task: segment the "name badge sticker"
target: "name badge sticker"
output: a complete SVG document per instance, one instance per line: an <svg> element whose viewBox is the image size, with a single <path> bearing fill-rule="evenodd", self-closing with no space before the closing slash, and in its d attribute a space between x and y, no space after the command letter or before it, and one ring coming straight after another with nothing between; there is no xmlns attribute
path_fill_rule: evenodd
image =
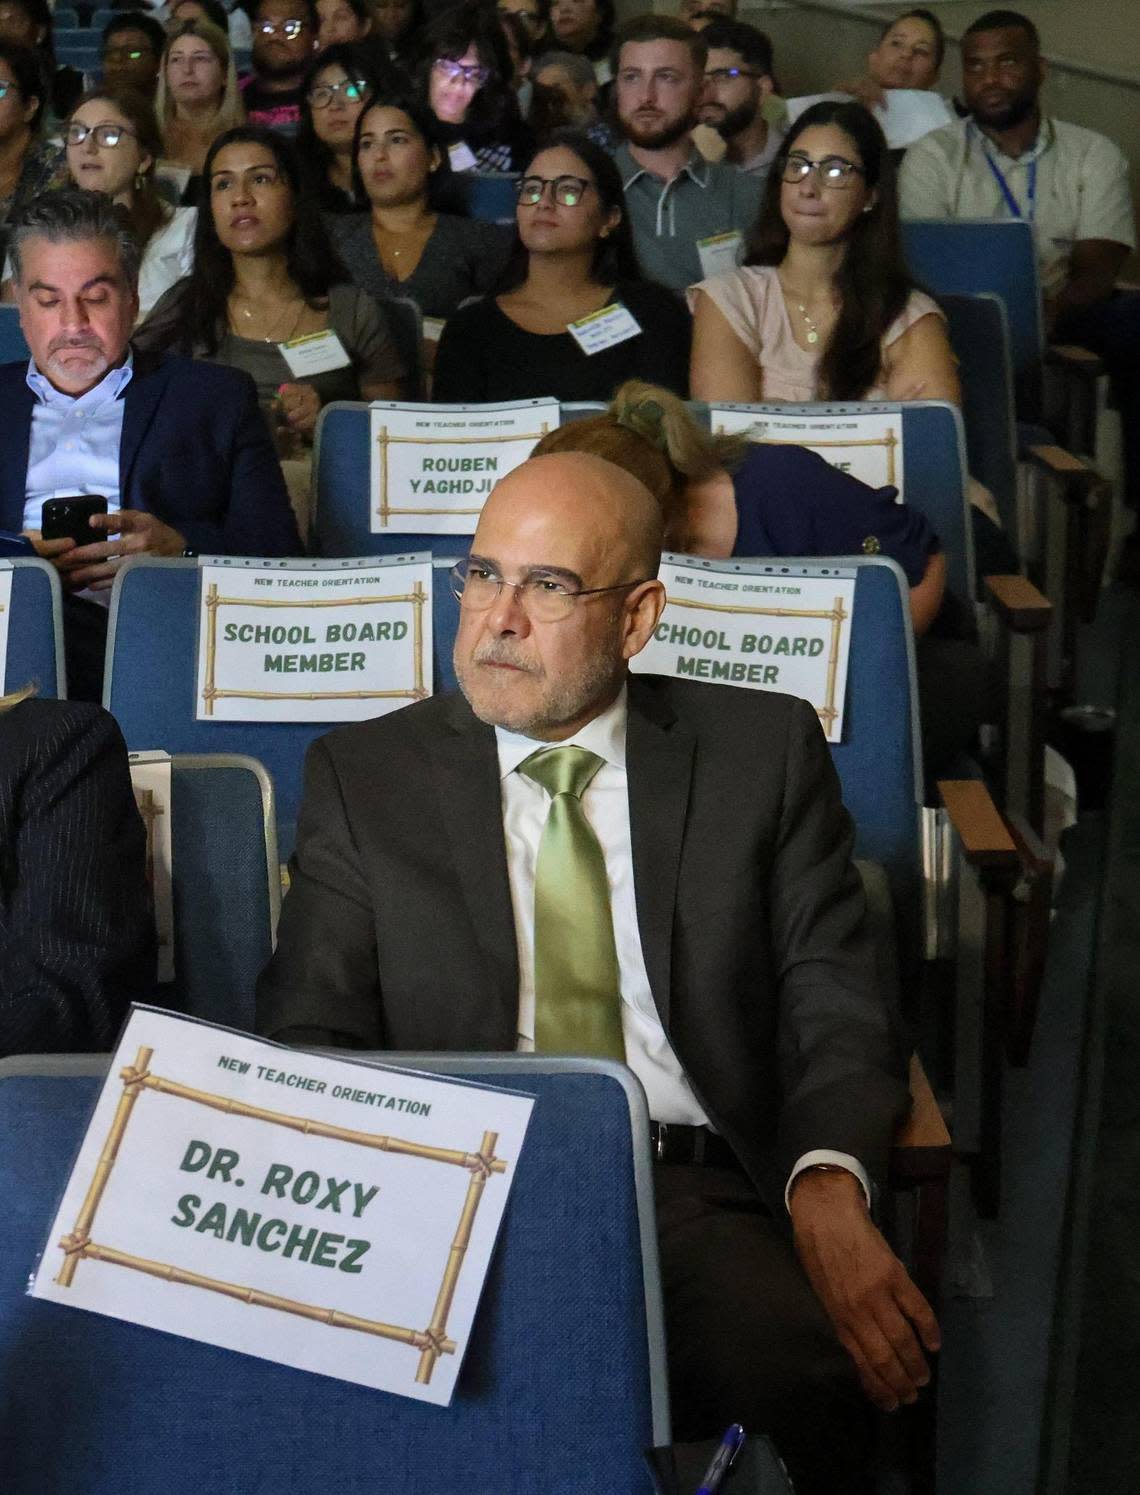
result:
<svg viewBox="0 0 1140 1495"><path fill-rule="evenodd" d="M614 302L568 325L567 329L587 356L592 356L608 348L629 340L641 334L642 329L634 317L622 303Z"/></svg>
<svg viewBox="0 0 1140 1495"><path fill-rule="evenodd" d="M450 145L448 151L451 170L457 172L476 170L478 166L478 162L471 148L463 141L459 141Z"/></svg>
<svg viewBox="0 0 1140 1495"><path fill-rule="evenodd" d="M297 378L315 375L350 366L351 360L337 334L331 328L277 345L291 372Z"/></svg>
<svg viewBox="0 0 1140 1495"><path fill-rule="evenodd" d="M424 341L438 342L442 334L445 324L445 319L425 316L422 321L422 337Z"/></svg>
<svg viewBox="0 0 1140 1495"><path fill-rule="evenodd" d="M703 276L709 278L732 270L738 266L743 255L744 243L741 233L735 229L698 240L697 245Z"/></svg>

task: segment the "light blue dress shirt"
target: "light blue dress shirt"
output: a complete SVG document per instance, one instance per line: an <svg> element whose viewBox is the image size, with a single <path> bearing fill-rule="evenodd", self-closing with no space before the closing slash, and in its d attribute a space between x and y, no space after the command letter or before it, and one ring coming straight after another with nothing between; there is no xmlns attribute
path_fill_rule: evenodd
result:
<svg viewBox="0 0 1140 1495"><path fill-rule="evenodd" d="M124 364L109 371L96 386L77 398L57 391L30 359L25 380L37 398L32 413L25 492L23 529L41 530L43 502L51 497L96 494L107 497L109 513L120 509L120 448L125 405L121 396L133 374L133 353L129 350Z"/></svg>

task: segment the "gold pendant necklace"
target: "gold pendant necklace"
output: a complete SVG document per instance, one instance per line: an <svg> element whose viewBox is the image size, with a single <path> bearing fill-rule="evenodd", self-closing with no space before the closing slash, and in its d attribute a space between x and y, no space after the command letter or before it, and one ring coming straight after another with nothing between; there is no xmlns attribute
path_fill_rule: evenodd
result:
<svg viewBox="0 0 1140 1495"><path fill-rule="evenodd" d="M806 327L806 339L809 345L815 345L819 340L819 332L816 324L808 313L805 304L796 301L795 305Z"/></svg>

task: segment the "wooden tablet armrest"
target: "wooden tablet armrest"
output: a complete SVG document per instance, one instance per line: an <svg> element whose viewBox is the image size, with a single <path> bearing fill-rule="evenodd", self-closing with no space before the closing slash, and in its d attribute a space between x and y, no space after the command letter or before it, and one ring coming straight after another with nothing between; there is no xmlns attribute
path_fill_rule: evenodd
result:
<svg viewBox="0 0 1140 1495"><path fill-rule="evenodd" d="M1031 445L1026 453L1029 462L1039 470L1062 483L1065 496L1092 506L1107 486L1104 477L1086 462L1059 446L1050 444Z"/></svg>
<svg viewBox="0 0 1140 1495"><path fill-rule="evenodd" d="M1019 869L1020 859L1017 847L985 784L979 780L945 780L938 783L938 790L960 842L963 855L968 863L982 871L1013 876Z"/></svg>
<svg viewBox="0 0 1140 1495"><path fill-rule="evenodd" d="M1088 349L1074 345L1052 344L1047 348L1046 360L1048 364L1062 368L1077 377L1094 381L1107 372L1101 357Z"/></svg>
<svg viewBox="0 0 1140 1495"><path fill-rule="evenodd" d="M910 1113L896 1131L893 1141L893 1149L938 1149L951 1147L951 1138L941 1111L918 1055L912 1055L909 1067L909 1086L912 1104Z"/></svg>
<svg viewBox="0 0 1140 1495"><path fill-rule="evenodd" d="M1028 578L1017 575L996 575L983 578L984 587L994 611L1002 624L1013 632L1026 634L1042 631L1049 626L1052 613L1052 604Z"/></svg>

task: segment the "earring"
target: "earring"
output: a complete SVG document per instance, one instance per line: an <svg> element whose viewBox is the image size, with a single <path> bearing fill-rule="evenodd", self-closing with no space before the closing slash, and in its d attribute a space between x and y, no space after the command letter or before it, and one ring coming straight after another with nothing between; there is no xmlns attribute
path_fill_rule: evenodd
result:
<svg viewBox="0 0 1140 1495"><path fill-rule="evenodd" d="M141 191L145 185L146 181L145 173L140 170L136 173L134 181L134 190L137 192Z"/></svg>

